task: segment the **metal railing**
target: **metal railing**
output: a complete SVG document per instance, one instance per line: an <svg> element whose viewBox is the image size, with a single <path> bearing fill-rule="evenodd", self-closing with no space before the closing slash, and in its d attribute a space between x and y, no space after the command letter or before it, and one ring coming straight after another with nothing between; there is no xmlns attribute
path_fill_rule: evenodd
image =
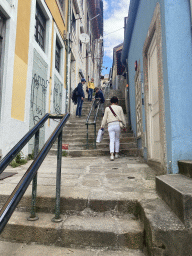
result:
<svg viewBox="0 0 192 256"><path fill-rule="evenodd" d="M2 208L0 212L0 234L4 228L21 199L28 187L31 181L33 180L32 187L32 197L31 214L28 220L37 220L38 218L35 212L37 184L37 172L42 163L47 155L53 144L58 137L57 167L56 184L56 206L55 217L51 220L57 222L62 220L60 217L60 196L61 174L61 170L62 148L62 130L70 115L71 114L59 115L52 115L47 113L17 144L0 162L0 173L2 173L5 169L28 142L35 134L34 156L34 160L19 182L7 201ZM60 123L57 126L39 153L39 130L49 118L52 119L61 119Z"/></svg>
<svg viewBox="0 0 192 256"><path fill-rule="evenodd" d="M96 130L96 124L98 115L100 108L101 103L99 99L96 99L92 104L89 112L87 118L85 125L87 126L87 144L86 146L88 150L89 146L89 126L92 125L94 126L94 137L93 141L94 140L93 144L95 149L96 149L96 135L97 137ZM105 88L103 94L105 99L106 95L108 97L109 86L107 85ZM92 112L94 117L92 122L90 122L90 119ZM97 103L97 107L96 109L96 105Z"/></svg>

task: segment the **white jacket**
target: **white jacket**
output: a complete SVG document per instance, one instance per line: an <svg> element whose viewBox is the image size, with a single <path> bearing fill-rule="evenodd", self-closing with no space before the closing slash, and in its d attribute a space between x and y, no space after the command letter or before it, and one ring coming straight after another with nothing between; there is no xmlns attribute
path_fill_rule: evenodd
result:
<svg viewBox="0 0 192 256"><path fill-rule="evenodd" d="M124 115L122 107L117 105L111 105L111 107L117 116L115 117L109 107L107 107L105 108L105 112L102 120L101 127L103 127L107 124L106 123L108 124L112 122L115 122L119 120L122 121L125 126L126 126L125 116Z"/></svg>

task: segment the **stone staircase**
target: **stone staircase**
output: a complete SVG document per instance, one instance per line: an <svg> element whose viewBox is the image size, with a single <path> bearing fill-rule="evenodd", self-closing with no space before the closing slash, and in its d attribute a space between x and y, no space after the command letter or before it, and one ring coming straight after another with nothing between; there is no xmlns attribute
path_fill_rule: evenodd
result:
<svg viewBox="0 0 192 256"><path fill-rule="evenodd" d="M62 222L53 222L50 220L54 217L55 207L55 178L56 156L49 156L42 165L38 174L38 195L36 204L37 214L40 220L34 221L28 221L31 202L31 185L29 188L0 236L0 245L4 248L3 253L0 247L0 255L66 255L81 256L87 255L102 256L106 255L125 256L144 256L143 250L144 244L144 227L138 217L139 206L137 200L133 199L133 194L131 193L129 198L125 199L124 190L130 182L127 178L128 173L125 172L127 164L133 165L135 164L139 165L138 159L131 158L117 159L116 164L104 156L100 158L94 157L63 158L62 161L61 202L60 200ZM18 174L1 183L0 194L0 207L4 203L8 195L23 174L28 165L17 168ZM19 243L23 243L23 246L18 251ZM145 165L143 169L149 169ZM43 248L40 254L39 248ZM119 168L119 175L116 173ZM30 254L25 252L30 250ZM13 170L9 167L8 171ZM143 187L142 181L140 188ZM6 245L11 248L5 248ZM54 254L49 253L52 251Z"/></svg>
<svg viewBox="0 0 192 256"><path fill-rule="evenodd" d="M169 206L172 210L184 224L186 228L192 231L192 161L180 161L178 162L179 170L179 174L164 175L156 177L156 185L157 191L160 196Z"/></svg>
<svg viewBox="0 0 192 256"><path fill-rule="evenodd" d="M37 214L40 220L34 221L28 221L31 204L31 184L8 223L0 236L0 255L4 256L35 255L43 255L104 256L190 256L192 245L191 225L192 193L191 189L192 161L179 161L180 174L155 177L155 172L146 164L141 161L136 155L137 150L133 133L129 131L121 137L122 146L121 151L121 157L112 162L105 155L109 153L108 144L109 140L106 134L98 149L91 149L91 143L93 143L93 135L89 135L90 148L86 150L85 121L90 103L85 101L82 118L70 118L64 130L63 143L69 144L68 157L62 157L60 213L62 221L57 223L50 221L54 217L55 207L56 164L57 160L54 147L38 171L38 184L36 206ZM17 174L5 180L1 180L0 193L0 208L4 203L32 162L28 162L25 166L21 166L15 169L8 167L6 172L17 172ZM98 128L101 121L101 116L98 122ZM155 189L155 181L157 190L158 194Z"/></svg>
<svg viewBox="0 0 192 256"><path fill-rule="evenodd" d="M87 143L87 126L85 125L88 113L89 113L92 103L85 99L82 110L82 118L76 117L71 117L65 126L63 130L63 144L67 144L68 148L67 152L69 156L75 157L80 156L94 156L109 155L109 138L108 134L107 127L105 127L105 131L102 142L97 144L96 149L94 149L94 126L89 124L88 133L88 146ZM138 151L136 142L132 132L129 127L128 127L126 132L121 131L120 144L120 154L130 156L138 156ZM123 108L126 116L125 100L121 96L121 91L110 90L107 94L107 97L105 103L105 107L110 104L110 98L114 95L119 98L119 103ZM101 112L99 112L96 125L96 135L101 124L102 116ZM52 148L51 151L52 154L56 154L57 150L57 144L55 143ZM90 118L90 122L94 121L93 120L93 113Z"/></svg>

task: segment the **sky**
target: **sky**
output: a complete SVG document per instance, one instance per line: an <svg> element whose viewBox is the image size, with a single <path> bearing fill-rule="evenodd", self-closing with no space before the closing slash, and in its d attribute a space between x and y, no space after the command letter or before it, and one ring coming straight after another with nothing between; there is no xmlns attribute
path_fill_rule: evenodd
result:
<svg viewBox="0 0 192 256"><path fill-rule="evenodd" d="M113 48L118 45L124 42L124 17L128 17L128 12L130 0L103 0L104 6L104 51L103 66L102 75L109 74L110 68L112 67L113 57Z"/></svg>

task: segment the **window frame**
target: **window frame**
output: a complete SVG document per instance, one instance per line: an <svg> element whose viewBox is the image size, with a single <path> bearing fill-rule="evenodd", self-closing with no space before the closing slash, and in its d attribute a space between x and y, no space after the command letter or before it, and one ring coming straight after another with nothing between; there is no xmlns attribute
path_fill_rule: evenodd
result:
<svg viewBox="0 0 192 256"><path fill-rule="evenodd" d="M62 48L59 42L58 38L56 38L55 49L55 68L58 72L59 74L61 71L61 58Z"/></svg>
<svg viewBox="0 0 192 256"><path fill-rule="evenodd" d="M46 45L45 46L46 40L46 26L47 20L38 2L36 2L35 17L35 35L34 33L35 40L40 47L45 53L45 49ZM39 35L41 36L42 42L38 39ZM39 30L39 26L41 30L40 32ZM39 14L40 16L37 15Z"/></svg>
<svg viewBox="0 0 192 256"><path fill-rule="evenodd" d="M66 6L66 0L63 0L63 4L62 5L60 1L62 0L56 0L58 7L60 11L60 13L64 23L65 25L65 20Z"/></svg>

